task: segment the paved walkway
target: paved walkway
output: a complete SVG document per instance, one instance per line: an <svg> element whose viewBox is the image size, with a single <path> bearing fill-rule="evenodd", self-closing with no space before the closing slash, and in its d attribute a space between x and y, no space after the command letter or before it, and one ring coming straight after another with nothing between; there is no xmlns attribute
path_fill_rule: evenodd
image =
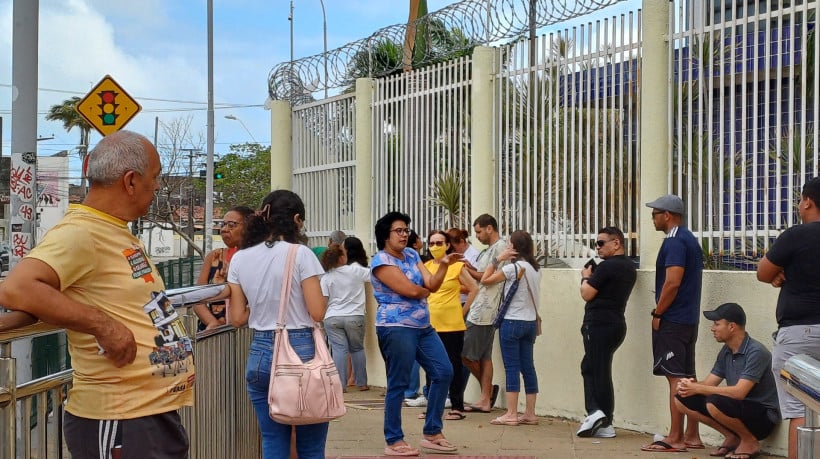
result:
<svg viewBox="0 0 820 459"><path fill-rule="evenodd" d="M649 453L640 451L640 446L652 441L651 435L616 428L617 437L610 439L579 438L574 435L579 425L575 422L556 418L545 418L536 426L497 426L489 424L490 420L504 413L499 408L488 414L474 413L459 421L445 421L444 432L448 439L459 447L458 455L476 457L499 457L573 458L584 459L600 458L615 459L626 458L659 459L708 458L711 448L678 453ZM382 427L383 417L383 389L373 388L365 392L353 391L344 395L348 404L348 412L344 417L331 423L326 452L328 458L339 457L378 457L383 455L384 443ZM410 445L417 447L420 439L423 421L416 418L423 408L403 408L403 425L407 440ZM774 458L777 456L757 456L761 459Z"/></svg>

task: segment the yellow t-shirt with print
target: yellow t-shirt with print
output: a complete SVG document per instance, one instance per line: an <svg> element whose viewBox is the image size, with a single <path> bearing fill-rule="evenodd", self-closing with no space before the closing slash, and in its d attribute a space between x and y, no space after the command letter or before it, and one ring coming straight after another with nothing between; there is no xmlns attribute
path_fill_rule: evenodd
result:
<svg viewBox="0 0 820 459"><path fill-rule="evenodd" d="M430 293L427 299L430 315L430 323L437 332L449 332L466 330L460 298L461 285L459 275L464 265L463 261L450 264L443 282L437 291ZM434 275L441 265L429 259L425 264L426 268Z"/></svg>
<svg viewBox="0 0 820 459"><path fill-rule="evenodd" d="M48 232L28 256L48 264L58 275L62 292L73 300L98 308L133 331L137 346L137 354L134 362L121 368L115 367L111 360L100 354L96 339L91 335L67 330L69 350L74 371L73 386L69 392L66 410L76 416L91 419L130 419L172 411L193 403L193 388L195 377L191 341L185 334L181 321L168 304L158 304L153 294L164 290L164 284L152 262L147 257L142 243L130 233L125 221L83 205L72 205L62 221Z"/></svg>

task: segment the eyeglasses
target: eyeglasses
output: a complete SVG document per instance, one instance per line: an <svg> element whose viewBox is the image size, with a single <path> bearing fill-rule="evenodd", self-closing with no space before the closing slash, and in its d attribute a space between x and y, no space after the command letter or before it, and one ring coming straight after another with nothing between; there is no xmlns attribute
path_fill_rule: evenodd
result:
<svg viewBox="0 0 820 459"><path fill-rule="evenodd" d="M235 221L222 221L221 224L222 227L227 227L231 229L233 229L237 227L241 224L241 222Z"/></svg>
<svg viewBox="0 0 820 459"><path fill-rule="evenodd" d="M605 244L612 241L613 240L597 240L595 243L598 248L602 248Z"/></svg>
<svg viewBox="0 0 820 459"><path fill-rule="evenodd" d="M429 241L428 244L430 246L442 246L446 245L446 241Z"/></svg>
<svg viewBox="0 0 820 459"><path fill-rule="evenodd" d="M412 232L409 228L405 227L403 228L396 228L391 230L391 232L393 232L400 236L401 235L408 235Z"/></svg>

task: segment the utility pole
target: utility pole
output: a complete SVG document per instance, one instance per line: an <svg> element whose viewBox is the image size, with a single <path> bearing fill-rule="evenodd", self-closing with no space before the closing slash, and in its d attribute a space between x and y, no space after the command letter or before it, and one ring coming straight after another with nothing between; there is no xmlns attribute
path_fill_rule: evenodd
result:
<svg viewBox="0 0 820 459"><path fill-rule="evenodd" d="M201 150L199 149L187 148L189 149L180 149L180 151L187 152L189 161L188 174L188 214L188 224L186 233L193 242L195 233L194 224L194 215L193 170L193 158L196 156L201 156ZM189 241L188 256L192 256L192 252L194 251L193 244ZM180 189L180 199L183 197Z"/></svg>

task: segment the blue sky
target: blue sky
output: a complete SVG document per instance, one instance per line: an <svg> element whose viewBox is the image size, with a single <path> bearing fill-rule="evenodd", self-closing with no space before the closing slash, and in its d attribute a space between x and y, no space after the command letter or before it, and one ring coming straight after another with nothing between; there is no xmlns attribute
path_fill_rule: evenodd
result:
<svg viewBox="0 0 820 459"><path fill-rule="evenodd" d="M45 121L42 115L50 106L75 95L83 96L106 74L111 74L120 85L143 106L143 111L128 124L128 128L153 138L155 116L164 124L191 116L192 131L205 138L207 89L206 0L40 0L39 53L39 108L38 135L56 138L38 143L39 155L48 155L76 147L79 132L66 133L60 124ZM240 122L223 118L231 114L243 122L255 140L269 144L269 113L263 107L267 94L267 75L273 66L290 58L289 0L214 0L214 97L217 104L229 106L215 111L216 153L227 152L228 145L251 140ZM370 35L377 29L406 21L409 2L393 0L325 0L329 49L335 48ZM0 114L4 119L2 155L10 154L11 122L11 80L12 0L0 0ZM322 14L319 0L294 0L294 54L296 58L320 53L323 47ZM628 0L603 12L606 16L639 8L640 0ZM454 2L445 0L428 0L429 11L434 11ZM98 134L92 133L92 145L100 139Z"/></svg>

